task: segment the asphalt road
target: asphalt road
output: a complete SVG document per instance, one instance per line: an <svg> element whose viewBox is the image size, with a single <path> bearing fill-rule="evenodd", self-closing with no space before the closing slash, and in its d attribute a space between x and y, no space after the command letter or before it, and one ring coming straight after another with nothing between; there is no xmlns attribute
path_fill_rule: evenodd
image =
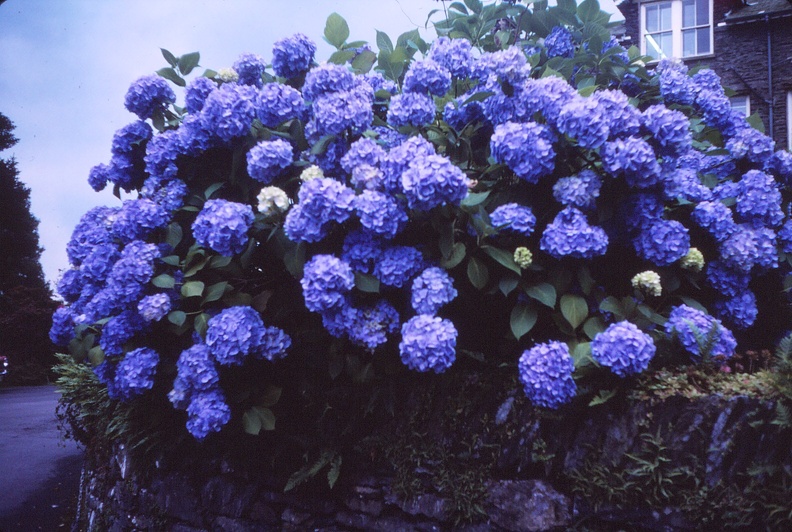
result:
<svg viewBox="0 0 792 532"><path fill-rule="evenodd" d="M48 386L0 388L0 532L46 530L70 530L78 491L83 452L73 441L64 441L57 427L55 412L58 397L55 386Z"/></svg>

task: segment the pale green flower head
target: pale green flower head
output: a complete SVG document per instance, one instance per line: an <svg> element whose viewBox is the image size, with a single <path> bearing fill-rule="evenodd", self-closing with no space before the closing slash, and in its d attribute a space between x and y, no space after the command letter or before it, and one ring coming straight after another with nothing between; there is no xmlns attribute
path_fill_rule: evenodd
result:
<svg viewBox="0 0 792 532"><path fill-rule="evenodd" d="M306 182L312 180L312 179L323 178L324 176L322 169L316 165L312 165L305 168L300 175L301 181Z"/></svg>
<svg viewBox="0 0 792 532"><path fill-rule="evenodd" d="M687 254L680 259L680 266L684 269L699 273L702 270L705 263L703 255L697 248L691 247Z"/></svg>
<svg viewBox="0 0 792 532"><path fill-rule="evenodd" d="M258 201L258 210L266 217L272 217L284 212L289 209L289 199L286 193L280 188L273 186L263 187L257 197Z"/></svg>
<svg viewBox="0 0 792 532"><path fill-rule="evenodd" d="M653 270L648 270L635 275L631 281L633 287L638 290L647 295L655 296L656 297L661 295L662 291L661 280L659 274Z"/></svg>
<svg viewBox="0 0 792 532"><path fill-rule="evenodd" d="M217 73L216 78L224 82L234 82L238 81L239 77L238 73L232 68L221 68Z"/></svg>
<svg viewBox="0 0 792 532"><path fill-rule="evenodd" d="M524 247L518 247L514 253L514 260L517 265L522 269L526 269L531 266L532 262L532 252L528 248Z"/></svg>

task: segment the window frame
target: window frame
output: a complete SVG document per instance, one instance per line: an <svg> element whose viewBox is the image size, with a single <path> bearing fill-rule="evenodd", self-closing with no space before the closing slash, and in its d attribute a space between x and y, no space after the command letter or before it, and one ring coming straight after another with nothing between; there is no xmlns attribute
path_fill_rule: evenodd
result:
<svg viewBox="0 0 792 532"><path fill-rule="evenodd" d="M739 99L744 99L745 116L747 119L751 114L751 99L749 94L738 94L729 98L732 109L739 109L734 104L734 100Z"/></svg>
<svg viewBox="0 0 792 532"><path fill-rule="evenodd" d="M640 45L642 55L652 55L647 52L646 35L659 32L648 32L646 25L647 18L646 13L647 7L659 6L663 4L670 4L671 10L672 55L667 58L675 58L684 60L710 56L714 55L714 9L713 0L707 0L709 12L709 52L685 56L682 55L684 47L683 38L683 0L659 0L661 1L641 2L639 13ZM701 28L705 25L695 25L685 29ZM665 57L660 57L651 61L656 62Z"/></svg>

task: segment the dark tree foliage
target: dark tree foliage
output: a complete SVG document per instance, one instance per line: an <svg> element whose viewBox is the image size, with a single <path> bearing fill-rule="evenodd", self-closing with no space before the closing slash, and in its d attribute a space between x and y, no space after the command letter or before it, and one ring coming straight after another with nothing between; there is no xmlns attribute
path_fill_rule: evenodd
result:
<svg viewBox="0 0 792 532"><path fill-rule="evenodd" d="M18 383L42 381L54 361L54 351L48 337L48 331L51 324L50 315L56 305L46 284L40 262L41 247L39 246L38 221L30 212L30 191L18 178L19 173L14 158L0 158L0 354L10 357L11 369L10 381ZM16 144L18 140L13 134L14 124L0 112L0 152Z"/></svg>

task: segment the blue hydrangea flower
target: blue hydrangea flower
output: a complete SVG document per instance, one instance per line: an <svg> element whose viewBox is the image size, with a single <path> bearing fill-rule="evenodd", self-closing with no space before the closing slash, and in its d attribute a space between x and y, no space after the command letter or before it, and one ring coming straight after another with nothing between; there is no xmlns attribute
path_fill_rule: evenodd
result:
<svg viewBox="0 0 792 532"><path fill-rule="evenodd" d="M264 328L264 333L258 350L254 353L258 358L262 358L271 361L279 360L286 356L288 350L292 344L291 337L279 328L270 326Z"/></svg>
<svg viewBox="0 0 792 532"><path fill-rule="evenodd" d="M175 102L176 98L174 91L170 88L168 81L157 75L151 75L138 78L129 88L125 96L125 105L126 109L135 114L142 120L145 120L152 117L156 111L164 111L170 103Z"/></svg>
<svg viewBox="0 0 792 532"><path fill-rule="evenodd" d="M724 296L733 298L747 289L750 281L750 274L745 272L728 267L723 261L715 260L708 264L706 272L707 281L712 287Z"/></svg>
<svg viewBox="0 0 792 532"><path fill-rule="evenodd" d="M746 329L753 325L758 315L757 302L755 294L751 290L746 290L733 298L725 301L718 301L715 305L715 311L717 316L736 329Z"/></svg>
<svg viewBox="0 0 792 532"><path fill-rule="evenodd" d="M580 147L591 149L596 149L603 145L610 135L609 122L603 114L603 110L596 99L590 98L575 98L569 100L562 106L555 124L559 132L575 140Z"/></svg>
<svg viewBox="0 0 792 532"><path fill-rule="evenodd" d="M387 123L395 127L400 127L410 125L415 127L419 127L428 124L434 120L436 110L434 102L430 96L418 93L405 92L405 93L395 95L391 99L387 115Z"/></svg>
<svg viewBox="0 0 792 532"><path fill-rule="evenodd" d="M229 84L224 84L217 90L211 93L204 102L204 106L201 112L201 121L203 128L225 142L229 142L236 138L242 137L248 134L253 121L257 114L257 101L258 91L253 87L245 85Z"/></svg>
<svg viewBox="0 0 792 532"><path fill-rule="evenodd" d="M130 192L138 187L144 182L146 177L145 166L141 160L124 155L113 155L107 170L107 177L110 182L127 192Z"/></svg>
<svg viewBox="0 0 792 532"><path fill-rule="evenodd" d="M250 176L263 184L268 184L283 173L283 171L291 165L293 161L293 150L291 144L287 141L279 138L274 140L262 141L249 150L246 157L247 163L247 169Z"/></svg>
<svg viewBox="0 0 792 532"><path fill-rule="evenodd" d="M731 357L735 350L737 345L736 341L731 331L724 327L720 321L700 311L686 305L681 305L673 308L665 325L665 332L670 337L678 339L687 352L696 359L703 355L699 341L703 344L706 344L711 335L715 335L709 355Z"/></svg>
<svg viewBox="0 0 792 532"><path fill-rule="evenodd" d="M185 109L188 113L192 114L200 112L203 108L205 100L213 91L217 89L217 84L211 79L204 77L198 77L188 83L185 89Z"/></svg>
<svg viewBox="0 0 792 532"><path fill-rule="evenodd" d="M178 167L176 161L181 151L181 142L178 131L170 130L159 134L152 138L148 143L146 147L146 154L144 158L146 172L150 175L165 179L176 178L178 171Z"/></svg>
<svg viewBox="0 0 792 532"><path fill-rule="evenodd" d="M404 77L403 88L405 92L428 93L439 97L444 95L450 89L451 83L451 73L445 68L439 64L429 60L425 61L417 61L413 62Z"/></svg>
<svg viewBox="0 0 792 532"><path fill-rule="evenodd" d="M641 138L633 137L623 139L619 138L606 143L601 151L603 166L607 172L614 176L623 176L630 187L642 189L650 188L657 184L660 173L660 169L655 152L649 144Z"/></svg>
<svg viewBox="0 0 792 532"><path fill-rule="evenodd" d="M264 341L265 327L260 315L256 310L248 306L235 306L223 310L215 316L209 319L206 335L206 344L215 360L222 365L242 365L247 355L255 355L260 352Z"/></svg>
<svg viewBox="0 0 792 532"><path fill-rule="evenodd" d="M536 345L522 354L518 364L519 377L524 387L524 391L529 400L537 406L554 409L571 401L576 394L577 390L572 374L574 370L574 363L566 344L556 341Z"/></svg>
<svg viewBox="0 0 792 532"><path fill-rule="evenodd" d="M321 313L343 305L345 301L344 295L354 288L354 274L349 264L332 255L317 255L305 264L303 277L300 282L303 292L306 307L309 311Z"/></svg>
<svg viewBox="0 0 792 532"><path fill-rule="evenodd" d="M433 42L428 54L427 59L441 65L451 72L452 76L459 79L465 78L469 76L473 63L472 47L470 42L465 39L450 39L447 37L441 37Z"/></svg>
<svg viewBox="0 0 792 532"><path fill-rule="evenodd" d="M546 227L540 242L541 249L558 259L566 256L578 258L591 258L602 255L606 252L608 244L608 237L602 228L589 225L584 214L574 207L567 207L558 213L553 222Z"/></svg>
<svg viewBox="0 0 792 532"><path fill-rule="evenodd" d="M695 170L688 168L679 168L661 174L661 179L663 186L663 191L664 197L671 200L676 199L680 199L695 203L712 200L713 196L712 191L701 183Z"/></svg>
<svg viewBox="0 0 792 532"><path fill-rule="evenodd" d="M124 344L131 340L138 333L144 331L147 327L147 322L135 311L127 310L109 319L102 328L99 344L106 355L111 356L121 356L124 352Z"/></svg>
<svg viewBox="0 0 792 532"><path fill-rule="evenodd" d="M592 98L597 101L598 105L601 109L602 116L607 117L608 124L611 138L633 136L639 132L641 123L641 113L636 107L630 104L628 96L624 92L617 90L602 90L594 93Z"/></svg>
<svg viewBox="0 0 792 532"><path fill-rule="evenodd" d="M555 166L555 152L552 145L552 135L546 127L533 122L521 123L507 123L496 126L490 142L492 155L497 162L505 164L514 171L516 175L530 183L537 183L540 177L551 174Z"/></svg>
<svg viewBox="0 0 792 532"><path fill-rule="evenodd" d="M514 203L509 203L497 207L490 215L490 220L493 226L497 229L511 231L525 236L529 236L533 233L536 222L536 218L530 207L525 206Z"/></svg>
<svg viewBox="0 0 792 532"><path fill-rule="evenodd" d="M442 373L452 365L455 360L455 352L457 332L452 322L439 317L422 314L412 318L403 325L401 330L402 340L399 345L399 349L402 362L410 369L422 372L433 371L437 373Z"/></svg>
<svg viewBox="0 0 792 532"><path fill-rule="evenodd" d="M665 153L681 154L691 147L692 135L689 128L689 120L682 112L669 109L663 105L652 105L643 112L643 125L649 131Z"/></svg>
<svg viewBox="0 0 792 532"><path fill-rule="evenodd" d="M177 379L182 387L189 393L209 391L219 386L219 376L216 365L213 359L209 348L206 344L198 343L181 352L176 365L177 371Z"/></svg>
<svg viewBox="0 0 792 532"><path fill-rule="evenodd" d="M262 76L266 68L264 60L258 55L250 53L244 53L233 63L232 68L238 75L238 83L244 85L250 85L259 88L263 86Z"/></svg>
<svg viewBox="0 0 792 532"><path fill-rule="evenodd" d="M773 227L780 225L784 218L784 214L781 208L781 194L773 177L763 172L756 170L751 170L744 174L739 183L739 192L736 199L736 211L742 220L750 222L757 227L762 225Z"/></svg>
<svg viewBox="0 0 792 532"><path fill-rule="evenodd" d="M455 299L457 295L457 291L454 287L452 278L448 275L446 271L437 267L431 267L426 269L418 276L413 281L411 289L411 303L414 310L419 314L424 314L431 315L436 314L441 307Z"/></svg>
<svg viewBox="0 0 792 532"><path fill-rule="evenodd" d="M79 269L71 268L63 272L63 273L57 282L56 291L64 300L70 303L76 301L80 296L84 282L81 271Z"/></svg>
<svg viewBox="0 0 792 532"><path fill-rule="evenodd" d="M305 100L312 101L322 94L334 92L351 90L355 84L353 74L346 67L339 65L325 63L312 69L306 76L305 82L302 88L302 93Z"/></svg>
<svg viewBox="0 0 792 532"><path fill-rule="evenodd" d="M779 150L766 162L766 170L774 173L779 179L779 181L788 186L792 185L792 153L785 150Z"/></svg>
<svg viewBox="0 0 792 532"><path fill-rule="evenodd" d="M694 102L695 96L692 79L686 73L676 69L670 69L661 73L660 78L660 92L666 102L684 105L689 105Z"/></svg>
<svg viewBox="0 0 792 532"><path fill-rule="evenodd" d="M639 230L644 226L662 218L664 208L663 204L658 196L654 194L644 193L630 195L619 207L621 216L625 222L624 225L634 230Z"/></svg>
<svg viewBox="0 0 792 532"><path fill-rule="evenodd" d="M720 253L722 262L730 268L748 273L755 267L763 269L774 268L778 267L778 259L775 234L772 230L765 228L755 228L742 223L733 234L721 244Z"/></svg>
<svg viewBox="0 0 792 532"><path fill-rule="evenodd" d="M443 113L443 120L447 122L450 126L460 131L468 124L484 118L484 107L480 101L465 102L476 93L470 92L446 104ZM494 122L498 124L503 122Z"/></svg>
<svg viewBox="0 0 792 532"><path fill-rule="evenodd" d="M400 322L398 312L390 304L383 300L379 300L376 305L359 309L348 307L353 311L347 314L348 323L346 325L346 331L351 341L372 351L387 341L387 336L398 331Z"/></svg>
<svg viewBox="0 0 792 532"><path fill-rule="evenodd" d="M412 162L420 158L435 154L434 146L424 138L419 136L415 136L404 141L397 146L391 149L386 156L381 162L381 168L383 171L383 183L387 191L393 193L403 193L401 176L408 168Z"/></svg>
<svg viewBox="0 0 792 532"><path fill-rule="evenodd" d="M358 90L352 90L328 93L321 95L314 100L312 107L314 117L313 121L318 135L338 135L347 130L357 134L368 128L373 119L373 111L371 105L371 94Z"/></svg>
<svg viewBox="0 0 792 532"><path fill-rule="evenodd" d="M784 253L792 253L792 220L787 220L779 230L777 234L779 244L781 248ZM61 290L60 285L58 289L60 294L65 298ZM65 280L65 273L64 278Z"/></svg>
<svg viewBox="0 0 792 532"><path fill-rule="evenodd" d="M553 187L553 194L555 199L564 206L568 206L575 207L582 210L590 210L594 208L596 204L596 199L599 197L602 181L598 175L592 170L586 169L575 176L560 178Z"/></svg>
<svg viewBox="0 0 792 532"><path fill-rule="evenodd" d="M159 321L169 313L171 309L172 303L170 297L166 294L160 293L144 297L138 304L137 309L139 314L147 321Z"/></svg>
<svg viewBox="0 0 792 532"><path fill-rule="evenodd" d="M212 129L205 124L201 113L196 114L188 114L183 119L181 125L177 131L178 141L178 146L184 155L193 156L197 156L205 152L209 149L219 144L219 139L214 136Z"/></svg>
<svg viewBox="0 0 792 532"><path fill-rule="evenodd" d="M732 110L730 101L723 93L722 89L717 90L705 89L697 90L695 105L702 114L703 121L708 125L712 127L722 128L730 123ZM696 84L694 75L694 85Z"/></svg>
<svg viewBox="0 0 792 532"><path fill-rule="evenodd" d="M373 93L383 91L392 95L398 93L398 87L395 82L386 78L380 73L375 71L371 71L362 76L362 80L370 86Z"/></svg>
<svg viewBox="0 0 792 532"><path fill-rule="evenodd" d="M768 136L751 127L743 127L734 136L726 142L726 149L730 151L732 155L735 159L741 159L745 158L754 163L763 164L772 157L775 147L775 142Z"/></svg>
<svg viewBox="0 0 792 532"><path fill-rule="evenodd" d="M136 199L134 200L126 200L113 221L111 230L113 235L124 243L144 239L157 229L165 227L169 221L169 215L161 206L148 199Z"/></svg>
<svg viewBox="0 0 792 532"><path fill-rule="evenodd" d="M700 93L701 91L708 90L723 94L724 92L720 78L714 70L707 68L703 68L697 72L692 77L693 86L696 93Z"/></svg>
<svg viewBox="0 0 792 532"><path fill-rule="evenodd" d="M736 231L737 226L733 219L731 210L725 205L719 201L703 201L694 208L691 214L691 218L701 227L708 231L716 240L721 241L725 240Z"/></svg>
<svg viewBox="0 0 792 532"><path fill-rule="evenodd" d="M68 345L71 340L75 337L74 327L75 327L74 319L75 317L73 312L69 307L61 306L53 313L52 320L52 325L49 332L49 337L53 344L60 347L64 347Z"/></svg>
<svg viewBox="0 0 792 532"><path fill-rule="evenodd" d="M207 247L224 256L230 256L243 252L248 242L247 233L253 222L254 216L252 208L248 205L228 201L220 199L206 201L203 208L196 218L192 226L192 231L197 243L202 246Z"/></svg>
<svg viewBox="0 0 792 532"><path fill-rule="evenodd" d="M89 173L88 182L92 189L97 192L104 190L110 178L110 167L106 164L102 163L92 167Z"/></svg>
<svg viewBox="0 0 792 532"><path fill-rule="evenodd" d="M218 432L230 421L231 413L229 406L225 403L225 398L222 392L218 387L209 391L198 393L194 395L187 409L188 416L187 427L188 431L198 440L202 440L212 432Z"/></svg>
<svg viewBox="0 0 792 532"><path fill-rule="evenodd" d="M638 236L633 242L637 253L641 258L648 260L659 266L666 266L672 264L686 255L690 248L690 237L688 231L680 222L673 220L659 220L644 226Z"/></svg>
<svg viewBox="0 0 792 532"><path fill-rule="evenodd" d="M365 137L352 143L349 150L341 160L341 164L345 171L351 174L356 167L364 164L373 167L377 167L386 155L386 151L373 140Z"/></svg>
<svg viewBox="0 0 792 532"><path fill-rule="evenodd" d="M622 321L611 325L603 332L596 335L591 345L592 357L601 365L610 368L613 373L620 377L625 377L643 372L648 366L656 351L656 348L651 337L643 332L633 323L626 321Z"/></svg>
<svg viewBox="0 0 792 532"><path fill-rule="evenodd" d="M119 258L113 265L111 270L107 277L107 287L120 305L137 303L141 297L149 280L153 277L154 269L154 260L160 256L157 246L140 241L133 241L123 249Z"/></svg>
<svg viewBox="0 0 792 532"><path fill-rule="evenodd" d="M404 209L395 199L388 195L377 191L365 190L362 194L356 197L354 203L357 214L363 227L376 234L388 239L395 237L401 230L408 220L408 216Z"/></svg>
<svg viewBox="0 0 792 532"><path fill-rule="evenodd" d="M273 69L277 75L286 78L295 78L307 72L313 60L316 49L316 44L310 39L301 33L297 33L292 36L276 41L273 47L273 60L272 58Z"/></svg>
<svg viewBox="0 0 792 532"><path fill-rule="evenodd" d="M141 192L141 196L154 201L163 208L165 212L170 214L184 205L184 199L189 192L187 185L182 181L178 179L168 181L160 187L150 190L145 187Z"/></svg>
<svg viewBox="0 0 792 532"><path fill-rule="evenodd" d="M115 378L116 364L106 358L103 362L93 368L93 370L99 382L107 387L108 396L114 400L118 400L121 398L115 384Z"/></svg>
<svg viewBox="0 0 792 532"><path fill-rule="evenodd" d="M530 74L530 66L522 49L517 46L511 46L506 49L482 54L474 63L471 75L482 83L488 82L499 83L506 82L513 86L518 85L527 79Z"/></svg>
<svg viewBox="0 0 792 532"><path fill-rule="evenodd" d="M103 243L95 246L84 260L80 268L82 277L86 282L94 284L98 286L105 283L114 265L120 257L120 252L118 246L114 243Z"/></svg>
<svg viewBox="0 0 792 532"><path fill-rule="evenodd" d="M410 281L419 272L424 268L424 261L421 252L415 248L406 246L394 246L384 250L375 267L373 273L380 281L383 285L400 288Z"/></svg>
<svg viewBox="0 0 792 532"><path fill-rule="evenodd" d="M142 347L129 352L116 366L115 381L116 388L122 399L128 400L140 395L153 387L156 368L159 362L159 355L153 349Z"/></svg>
<svg viewBox="0 0 792 532"><path fill-rule="evenodd" d="M112 155L118 155L135 156L144 151L146 142L152 137L153 133L152 128L145 122L140 119L123 127L116 132L113 137L111 151Z"/></svg>
<svg viewBox="0 0 792 532"><path fill-rule="evenodd" d="M286 218L284 228L288 237L293 241L317 242L324 238L331 223L344 223L354 211L355 194L353 190L332 178L316 178L304 183L298 193L299 203L291 208Z"/></svg>
<svg viewBox="0 0 792 532"><path fill-rule="evenodd" d="M297 90L287 85L276 83L268 83L259 91L256 106L257 112L257 116L264 126L272 128L276 127L284 122L301 116L305 109L305 104L301 95Z"/></svg>
<svg viewBox="0 0 792 532"><path fill-rule="evenodd" d="M383 242L381 238L368 231L362 230L356 230L348 233L344 240L341 258L355 271L363 273L370 273L372 267L379 259L383 250Z"/></svg>
<svg viewBox="0 0 792 532"><path fill-rule="evenodd" d="M462 170L449 161L446 157L439 155L429 155L415 159L401 176L401 184L410 208L422 211L428 211L435 207L447 204L458 205L468 194L468 180Z"/></svg>
<svg viewBox="0 0 792 532"><path fill-rule="evenodd" d="M560 57L570 58L574 56L575 50L575 45L572 39L572 35L568 29L564 26L555 26L546 38L544 44L549 58Z"/></svg>
<svg viewBox="0 0 792 532"><path fill-rule="evenodd" d="M529 79L519 87L518 93L526 106L526 116L531 116L536 112L540 112L549 123L555 123L564 104L571 99L578 97L577 91L564 79L556 76L549 76L538 79Z"/></svg>

